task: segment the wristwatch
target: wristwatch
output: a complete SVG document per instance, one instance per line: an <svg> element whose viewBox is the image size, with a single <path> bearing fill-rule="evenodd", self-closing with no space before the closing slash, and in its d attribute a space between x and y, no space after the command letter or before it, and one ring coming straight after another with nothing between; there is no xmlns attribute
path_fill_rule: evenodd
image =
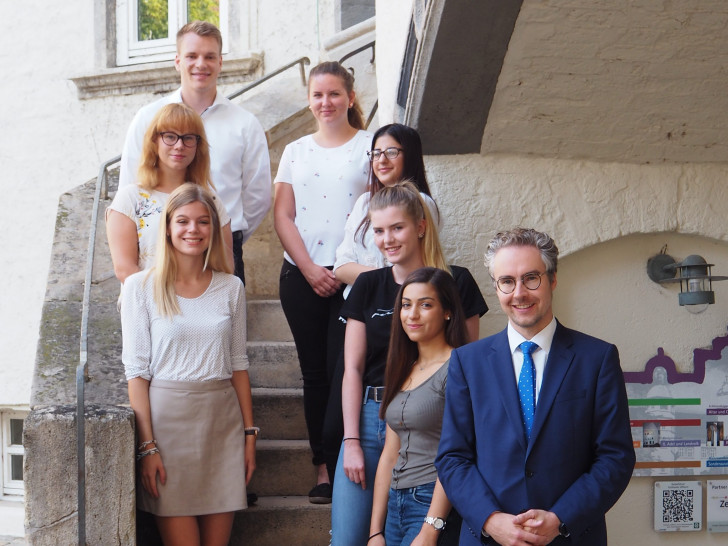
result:
<svg viewBox="0 0 728 546"><path fill-rule="evenodd" d="M251 426L253 427L247 427L244 429L244 433L247 437L247 435L252 435L256 437L257 437L260 431L260 428L255 426Z"/></svg>
<svg viewBox="0 0 728 546"><path fill-rule="evenodd" d="M559 535L566 538L570 537L570 532L567 527L565 523L561 522L558 529L559 531Z"/></svg>
<svg viewBox="0 0 728 546"><path fill-rule="evenodd" d="M439 517L426 516L424 519L424 522L433 526L437 531L441 531L445 529L446 525L446 521Z"/></svg>

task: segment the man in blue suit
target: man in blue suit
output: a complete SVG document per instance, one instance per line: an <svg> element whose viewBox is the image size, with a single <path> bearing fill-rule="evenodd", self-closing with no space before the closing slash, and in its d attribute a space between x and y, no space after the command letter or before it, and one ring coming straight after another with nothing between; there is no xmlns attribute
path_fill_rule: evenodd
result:
<svg viewBox="0 0 728 546"><path fill-rule="evenodd" d="M442 433L436 465L439 478L450 500L463 517L460 545L496 544L518 545L573 544L594 546L607 545L605 514L627 488L635 462L624 382L616 346L567 328L556 321L552 311L552 293L556 286L558 249L549 235L530 229L519 228L496 235L486 250L486 262L502 308L509 320L505 331L454 350L450 359Z"/></svg>

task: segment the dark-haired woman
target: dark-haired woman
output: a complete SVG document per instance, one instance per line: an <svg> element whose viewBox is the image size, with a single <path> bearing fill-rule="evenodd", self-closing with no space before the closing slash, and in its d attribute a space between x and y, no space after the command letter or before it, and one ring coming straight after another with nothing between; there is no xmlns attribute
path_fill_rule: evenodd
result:
<svg viewBox="0 0 728 546"><path fill-rule="evenodd" d="M397 123L383 126L374 133L371 149L368 153L371 164L368 191L358 198L346 223L343 239L336 251L336 260L334 267L335 277L347 286L343 295L347 297L351 287L360 273L390 265L374 243L368 216L370 198L383 188L405 180L413 183L420 192L431 213L437 227L441 228L441 220L439 210L431 195L425 172L421 140L416 129Z"/></svg>
<svg viewBox="0 0 728 546"><path fill-rule="evenodd" d="M338 316L342 301L342 286L333 273L336 249L342 238L346 220L357 198L366 188L368 165L366 154L371 142L371 134L363 130L363 120L354 90L354 79L350 72L337 62L325 62L310 71L308 93L309 107L318 125L318 130L287 145L282 155L275 183L274 221L276 230L285 251L279 286L281 303L295 342L303 378L304 408L309 440L317 473L317 484L308 494L312 503L331 503L331 488L323 449L322 430L329 396L330 380L340 346L340 335L336 336Z"/></svg>
<svg viewBox="0 0 728 546"><path fill-rule="evenodd" d="M406 546L413 544L435 546L445 525L451 506L438 479L434 464L441 431L448 364L451 350L466 343L465 319L455 281L447 272L433 268L422 268L411 273L403 283L396 300L385 374L385 392L379 414L387 422L385 443L376 472L369 545Z"/></svg>

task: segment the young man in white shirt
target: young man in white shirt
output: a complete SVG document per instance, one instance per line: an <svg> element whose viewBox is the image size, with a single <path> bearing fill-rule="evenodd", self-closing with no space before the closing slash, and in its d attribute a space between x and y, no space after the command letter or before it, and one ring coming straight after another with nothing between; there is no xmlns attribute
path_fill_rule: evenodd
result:
<svg viewBox="0 0 728 546"><path fill-rule="evenodd" d="M180 74L181 86L178 90L140 109L135 116L128 130L122 154L119 187L136 182L136 176L144 133L155 114L162 106L174 102L183 102L201 115L210 147L211 179L231 219L236 274L244 283L244 269L242 255L242 245L261 223L271 204L271 185L270 162L266 137L263 128L253 115L222 96L217 90L217 80L222 68L222 37L218 28L209 22L195 21L182 27L177 34L177 52L174 66Z"/></svg>

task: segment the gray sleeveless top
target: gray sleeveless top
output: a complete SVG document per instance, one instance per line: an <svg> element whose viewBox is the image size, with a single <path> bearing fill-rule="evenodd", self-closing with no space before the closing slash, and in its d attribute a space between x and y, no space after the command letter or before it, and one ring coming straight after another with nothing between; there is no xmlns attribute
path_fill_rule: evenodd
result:
<svg viewBox="0 0 728 546"><path fill-rule="evenodd" d="M386 422L400 438L400 448L398 458L392 471L391 488L396 489L405 489L436 481L437 474L434 464L440 438L445 401L445 391L449 359L427 380L412 390L400 391L386 409Z"/></svg>

